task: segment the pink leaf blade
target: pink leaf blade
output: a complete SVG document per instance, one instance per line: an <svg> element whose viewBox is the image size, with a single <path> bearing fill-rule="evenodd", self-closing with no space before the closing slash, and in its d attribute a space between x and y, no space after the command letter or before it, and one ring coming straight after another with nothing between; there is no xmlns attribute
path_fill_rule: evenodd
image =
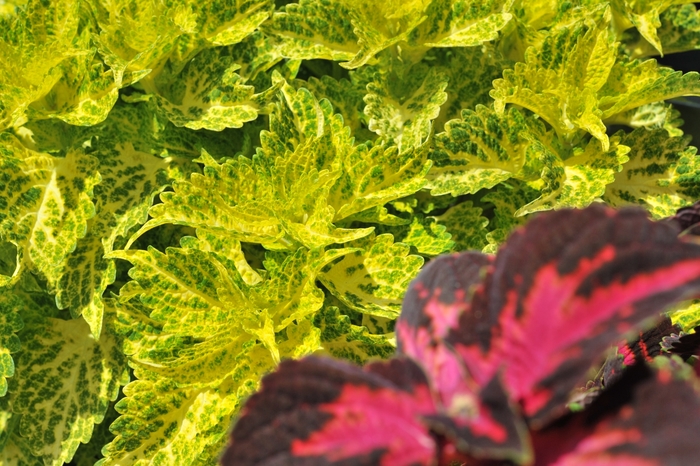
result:
<svg viewBox="0 0 700 466"><path fill-rule="evenodd" d="M367 372L355 366L325 358L309 357L299 361L283 361L277 371L263 378L261 390L250 398L231 434L231 441L221 460L223 466L304 465L347 465L377 464L387 466L434 465L439 455L438 445L421 418L436 412L427 381L419 368L409 359L395 359L386 363L376 363ZM382 376L391 373L401 381L398 385Z"/></svg>

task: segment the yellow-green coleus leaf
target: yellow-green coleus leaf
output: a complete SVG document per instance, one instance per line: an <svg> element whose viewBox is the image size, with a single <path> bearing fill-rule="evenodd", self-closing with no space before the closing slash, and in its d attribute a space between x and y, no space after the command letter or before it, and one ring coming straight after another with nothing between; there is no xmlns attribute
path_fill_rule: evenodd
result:
<svg viewBox="0 0 700 466"><path fill-rule="evenodd" d="M297 3L289 3L272 15L271 19L264 27L266 31L282 38L279 46L284 56L295 59L306 59L351 60L360 50L353 23L349 20L351 15L350 6L341 1L333 0L301 0Z"/></svg>
<svg viewBox="0 0 700 466"><path fill-rule="evenodd" d="M424 261L422 257L409 254L410 246L400 243L395 243L391 234L383 234L359 240L357 244L362 250L346 255L339 261L325 268L318 278L334 296L347 306L363 313L385 317L394 318L400 313L401 303L409 282L416 276Z"/></svg>
<svg viewBox="0 0 700 466"><path fill-rule="evenodd" d="M292 254L278 254L265 260L266 278L253 285L247 284L237 271L236 261L227 261L211 250L222 245L222 238L195 239L183 238L183 248L167 248L165 255L151 248L147 251L116 251L111 256L127 259L135 265L130 273L134 279L122 288L119 302L107 302L115 308L115 319L111 321L117 333L123 336L124 352L129 355L137 380L123 389L126 397L115 406L121 415L112 428L118 437L106 448L104 465L119 464L211 464L215 461L233 417L243 402L257 387L261 376L270 371L281 358L300 357L320 349L320 331L311 324L310 317L323 305L324 295L315 284L316 275L323 265L353 250L308 251L301 249Z"/></svg>
<svg viewBox="0 0 700 466"><path fill-rule="evenodd" d="M387 141L396 144L400 152L423 145L431 133L431 123L439 114L441 105L446 101L447 95L444 91L448 83L447 76L429 65L422 63L409 67L404 67L396 65L387 67L391 71L376 73L374 81L367 85L367 95L363 98L367 105L364 110L369 119L369 128Z"/></svg>
<svg viewBox="0 0 700 466"><path fill-rule="evenodd" d="M500 30L505 26L512 17L510 11L514 0L431 0L425 12L427 19L423 22L411 33L409 42L412 46L437 47L471 47L496 39Z"/></svg>
<svg viewBox="0 0 700 466"><path fill-rule="evenodd" d="M10 393L10 403L14 414L21 415L17 432L25 441L32 454L40 458L47 464L59 466L71 460L79 444L89 442L94 424L102 421L110 401L115 399L121 386L128 381L126 358L118 349L116 340L110 335L105 335L98 341L91 336L89 327L83 319L67 320L51 318L37 318L26 324L21 333L22 349L17 362L17 380Z"/></svg>
<svg viewBox="0 0 700 466"><path fill-rule="evenodd" d="M151 208L151 218L142 231L167 223L183 224L205 230L224 232L241 241L260 243L271 249L296 249L296 245L303 245L311 249L351 241L369 234L371 229L349 229L336 227L335 222L361 211L379 206L389 201L412 193L421 188L429 165L422 151L408 151L399 155L394 146L355 146L340 116L334 115L328 101L318 101L305 89L295 90L284 84L281 94L281 102L270 117L270 132L261 133L262 147L252 159L239 157L219 163L204 153L199 161L205 164L204 175L193 174L188 181L174 182L173 191L161 194L162 203Z"/></svg>
<svg viewBox="0 0 700 466"><path fill-rule="evenodd" d="M0 199L4 208L0 216L0 237L17 246L17 262L46 277L51 287L55 287L60 278L63 262L68 254L74 250L78 239L86 235L87 221L95 215L95 208L92 200L93 188L101 180L97 168L98 160L79 149L71 149L62 157L34 151L26 148L13 136L8 133L0 133L0 165L4 179L0 186ZM4 285L16 280L22 267L18 267L12 276L0 276L0 284Z"/></svg>
<svg viewBox="0 0 700 466"><path fill-rule="evenodd" d="M629 160L620 172L615 174L614 182L608 185L603 198L610 204L617 207L628 205L640 205L648 209L653 217L661 218L673 215L679 207L692 203L700 197L700 160L695 147L688 147L690 137L670 137L664 129L653 129L639 128L623 137L620 143L630 147Z"/></svg>
<svg viewBox="0 0 700 466"><path fill-rule="evenodd" d="M167 61L171 59L171 66L182 66L200 51L213 46L232 45L240 42L254 32L271 13L275 3L271 0L228 0L215 4L184 0L180 0L167 5L154 0L136 3L126 0L111 2L91 0L90 5L99 26L99 35L95 36L99 50L106 64L110 67L119 86L145 77L146 88L157 78Z"/></svg>
<svg viewBox="0 0 700 466"><path fill-rule="evenodd" d="M45 466L44 461L31 453L27 440L21 437L17 431L21 415L14 414L11 409L9 402L9 397L0 397L0 464L18 466Z"/></svg>
<svg viewBox="0 0 700 466"><path fill-rule="evenodd" d="M659 66L655 60L631 60L619 59L610 71L608 80L598 93L599 102L598 106L602 113L602 118L606 120L630 109L651 103L683 96L700 95L700 75L696 72L685 73Z"/></svg>
<svg viewBox="0 0 700 466"><path fill-rule="evenodd" d="M431 188L431 194L438 195L449 193L455 196L476 192L485 188L490 188L512 177L529 178L534 172L530 166L536 157L526 136L533 131L537 135L529 139L538 140L546 134L541 123L532 117L527 117L513 107L503 114L499 114L485 106L478 105L475 110L463 110L461 119L448 121L445 126L445 132L436 135L430 157L434 165L428 176L427 188Z"/></svg>
<svg viewBox="0 0 700 466"><path fill-rule="evenodd" d="M19 336L16 334L25 326L21 316L21 310L24 304L20 298L12 293L8 292L2 292L0 296L0 397L5 396L8 388L7 378L15 375L15 363L12 355L18 352L21 348Z"/></svg>
<svg viewBox="0 0 700 466"><path fill-rule="evenodd" d="M62 0L48 4L32 0L25 8L17 10L17 15L5 20L0 31L0 55L4 57L0 65L0 130L10 127L19 127L29 119L58 118L73 124L90 125L104 120L117 98L117 87L109 72L104 72L102 63L96 58L94 49L90 45L91 32L86 24L90 22L80 10L80 1ZM86 23L81 26L81 19Z"/></svg>
<svg viewBox="0 0 700 466"><path fill-rule="evenodd" d="M167 155L167 150L172 149L174 153L187 152L178 147L177 133L164 131L153 118L152 109L145 104L115 106L107 120L100 125L83 131L74 131L65 125L32 125L34 144L54 150L51 138L56 134L72 134L71 140L56 145L65 149L72 146L77 151L82 151L84 145L99 165L95 167L101 181L93 190L96 214L86 222L87 234L78 240L62 261L54 265L58 279L54 281L57 306L62 309L68 308L74 317L83 316L91 327L94 336L99 338L102 326L103 307L101 298L107 286L114 281L115 264L103 256L120 245L131 228L144 222L155 195L164 189L173 179L181 176L180 170L190 171L197 168L187 158L161 157L155 154ZM158 139L168 134L167 142Z"/></svg>
<svg viewBox="0 0 700 466"><path fill-rule="evenodd" d="M462 109L475 109L477 105L491 106L493 101L489 94L494 80L501 77L503 70L512 66L510 62L501 57L499 52L487 44L481 47L449 48L436 48L430 51L426 57L432 67L437 68L449 78L449 84L445 90L447 98L440 108L440 113L433 123L435 133L443 132L445 124L450 120L460 118ZM470 70L466 74L465 70Z"/></svg>
<svg viewBox="0 0 700 466"><path fill-rule="evenodd" d="M555 137L550 137L530 141L542 165L541 180L531 184L540 190L540 197L519 209L516 216L539 211L567 207L583 208L604 195L607 186L613 182L617 173L622 169L622 165L628 160L629 147L621 143L620 135L610 137L609 149L605 149L599 140L591 139L582 147L564 148Z"/></svg>
<svg viewBox="0 0 700 466"><path fill-rule="evenodd" d="M684 122L681 118L681 113L671 104L667 104L664 102L654 102L617 114L606 120L606 125L620 125L627 126L634 129L643 127L648 129L661 128L665 129L670 136L680 136L684 133L680 128Z"/></svg>
<svg viewBox="0 0 700 466"><path fill-rule="evenodd" d="M681 326L684 332L688 332L692 330L697 326L700 325L700 301L696 300L692 301L681 303L672 309L669 314L673 323Z"/></svg>
<svg viewBox="0 0 700 466"><path fill-rule="evenodd" d="M700 16L695 5L691 2L682 5L672 6L660 15L660 25L655 32L664 54L677 53L697 49L700 45ZM658 55L658 49L642 37L635 37L636 40L625 41L625 45L631 56L635 58Z"/></svg>
<svg viewBox="0 0 700 466"><path fill-rule="evenodd" d="M497 252L498 248L507 238L515 227L524 224L528 217L526 215L520 216L515 215L522 207L535 200L541 193L524 182L512 179L498 185L486 195L481 198L482 202L493 205L493 213L489 221L486 237L488 244L483 248L483 252L493 254Z"/></svg>
<svg viewBox="0 0 700 466"><path fill-rule="evenodd" d="M633 26L637 29L637 31L661 54L665 53L661 42L656 30L661 26L660 14L675 4L685 3L683 0L613 0L611 4L616 15L616 25L621 31Z"/></svg>
<svg viewBox="0 0 700 466"><path fill-rule="evenodd" d="M321 348L320 352L362 365L373 359L386 359L395 353L395 336L393 332L376 334L371 332L366 326L352 324L349 317L341 313L338 306L326 305L314 316L314 325L320 329Z"/></svg>
<svg viewBox="0 0 700 466"><path fill-rule="evenodd" d="M519 105L533 111L551 125L561 138L572 139L579 130L585 130L601 141L604 149L608 149L608 140L598 105L597 93L605 85L616 56L615 36L609 25L611 13L607 9L601 20L595 21L591 18L558 28L554 28L538 47L532 47L526 51L525 62L516 63L514 69L504 71L503 78L495 81L491 95L495 100L495 109L502 114L506 104Z"/></svg>
<svg viewBox="0 0 700 466"><path fill-rule="evenodd" d="M177 126L183 126L193 129L205 129L220 131L226 128L239 128L246 122L256 119L277 89L274 87L257 95L253 86L246 84L244 79L236 72L240 67L231 56L224 55L219 49L208 49L201 52L189 61L181 71L177 69L172 74L168 65L153 84L153 93L159 108L168 119Z"/></svg>
<svg viewBox="0 0 700 466"><path fill-rule="evenodd" d="M452 251L482 250L488 243L486 237L489 220L483 216L483 209L475 206L472 201L464 201L448 209L441 215L434 217L438 225L443 226L450 235L453 243Z"/></svg>

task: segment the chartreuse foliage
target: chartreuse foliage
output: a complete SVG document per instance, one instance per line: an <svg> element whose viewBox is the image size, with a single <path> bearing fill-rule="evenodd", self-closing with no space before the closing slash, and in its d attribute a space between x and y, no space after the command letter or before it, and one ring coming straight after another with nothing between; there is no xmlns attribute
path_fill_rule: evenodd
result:
<svg viewBox="0 0 700 466"><path fill-rule="evenodd" d="M241 0L205 1L0 0L0 443L2 464L214 465L243 402L280 361L319 352L361 363L391 355L395 347L394 325L405 292L426 261L444 253L473 249L494 254L510 232L536 212L605 202L616 207L638 204L660 219L700 198L700 164L670 99L700 94L700 75L666 69L650 57L700 48L700 17L693 3L673 1L443 0ZM675 317L688 332L699 319L693 303Z"/></svg>

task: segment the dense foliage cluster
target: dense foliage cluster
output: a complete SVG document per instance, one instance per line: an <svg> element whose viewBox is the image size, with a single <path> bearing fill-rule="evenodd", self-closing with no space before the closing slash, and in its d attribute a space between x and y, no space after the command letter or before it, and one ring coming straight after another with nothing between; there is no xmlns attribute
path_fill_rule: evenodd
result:
<svg viewBox="0 0 700 466"><path fill-rule="evenodd" d="M691 235L688 242L676 238L679 227L668 222L654 224L639 210L615 212L598 205L580 211L568 210L544 214L513 233L495 257L473 251L441 256L430 263L410 286L397 325L398 356L388 361L374 362L362 367L314 356L282 363L278 371L264 378L261 391L251 397L232 433L232 441L223 458L224 466L339 465L448 466L528 465L547 466L601 465L656 466L693 464L699 451L692 431L700 426L700 380L683 360L699 353L700 334L683 334L661 311L675 300L700 296L700 246ZM646 326L648 321L662 321L609 357L599 384L596 380L572 398L575 387L583 385L590 370L623 333Z"/></svg>
<svg viewBox="0 0 700 466"><path fill-rule="evenodd" d="M663 67L650 57L700 48L700 16L692 2L627 0L299 0L60 0L0 1L0 463L5 464L198 465L214 465L243 403L280 361L320 352L359 363L395 353L394 325L406 290L425 262L440 254L471 249L494 253L512 229L533 213L603 201L615 207L638 204L659 219L700 198L700 163L670 100L700 94L700 76ZM673 319L687 331L700 322L700 304L681 303Z"/></svg>

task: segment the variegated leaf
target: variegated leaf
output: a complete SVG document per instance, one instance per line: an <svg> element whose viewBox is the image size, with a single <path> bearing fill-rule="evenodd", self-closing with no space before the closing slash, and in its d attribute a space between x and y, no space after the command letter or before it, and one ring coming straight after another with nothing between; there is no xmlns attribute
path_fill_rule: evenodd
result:
<svg viewBox="0 0 700 466"><path fill-rule="evenodd" d="M613 182L617 173L622 169L622 165L628 160L629 147L620 142L620 135L609 138L609 147L606 151L599 139L590 139L584 148L577 147L570 151L560 145L558 140L551 138L552 143L548 144L533 139L532 144L542 164L541 182L532 184L539 187L542 196L518 210L514 215L518 216L539 211L567 207L585 207L604 194L607 186Z"/></svg>
<svg viewBox="0 0 700 466"><path fill-rule="evenodd" d="M394 333L373 333L365 326L356 325L352 324L349 317L341 313L339 307L326 305L314 316L314 325L320 329L321 351L334 357L353 362L359 365L363 365L372 359L385 359L393 355L395 350Z"/></svg>
<svg viewBox="0 0 700 466"><path fill-rule="evenodd" d="M354 25L349 21L350 13L349 8L342 1L330 0L301 0L300 2L288 4L273 14L270 22L265 25L266 32L282 37L281 51L287 58L302 59L351 60L359 51L358 39L354 32Z"/></svg>
<svg viewBox="0 0 700 466"><path fill-rule="evenodd" d="M601 141L604 150L608 151L608 140L598 101L597 93L605 85L616 58L615 36L609 25L611 14L607 9L603 19L597 23L592 20L579 21L565 27L553 29L539 46L527 50L524 63L517 63L513 69L504 71L503 78L495 81L491 95L495 100L495 108L499 113L503 112L506 104L519 105L533 111L552 126L560 137L570 140L578 130L585 130ZM638 106L648 102L640 102Z"/></svg>
<svg viewBox="0 0 700 466"><path fill-rule="evenodd" d="M65 320L51 318L39 319L28 322L21 333L22 349L17 365L17 381L10 394L13 413L22 415L17 433L24 439L29 450L47 464L59 466L71 460L80 443L87 443L91 437L94 424L102 421L110 401L115 399L121 386L128 381L126 358L118 349L116 340L110 335L103 335L99 342L91 336L89 327L83 319Z"/></svg>
<svg viewBox="0 0 700 466"><path fill-rule="evenodd" d="M510 10L514 0L489 0L485 1L473 0L432 0L425 13L428 18L411 34L409 43L414 46L443 47L470 47L479 45L497 38L499 33L512 17Z"/></svg>
<svg viewBox="0 0 700 466"><path fill-rule="evenodd" d="M334 296L350 308L369 314L392 318L398 316L402 299L409 281L416 276L423 263L423 257L409 254L409 246L394 242L391 234L385 234L361 240L358 244L363 250L346 255L343 259L324 269L318 278Z"/></svg>
<svg viewBox="0 0 700 466"><path fill-rule="evenodd" d="M69 149L64 158L29 150L7 132L0 136L0 164L8 181L0 186L0 195L6 210L0 214L0 236L17 246L17 261L31 270L44 275L52 287L56 287L60 278L63 262L68 254L75 249L77 240L85 236L88 220L96 214L92 199L94 186L100 181L96 158L85 154L81 149ZM1 282L6 284L17 280L21 267L17 267L13 276L3 276Z"/></svg>
<svg viewBox="0 0 700 466"><path fill-rule="evenodd" d="M529 139L539 140L547 137L541 123L533 118L524 116L518 109L509 109L505 114L501 115L482 105L478 105L475 110L463 110L461 119L449 121L445 126L445 132L437 134L430 157L434 165L428 176L429 180L427 186L433 195L451 194L455 196L474 193L485 188L490 188L512 177L528 178L537 173L530 166L536 157L526 136L531 131L538 135Z"/></svg>
<svg viewBox="0 0 700 466"><path fill-rule="evenodd" d="M419 147L425 143L431 132L431 121L438 117L440 108L447 98L445 91L448 83L447 76L433 67L421 63L411 67L389 66L390 72L377 73L374 80L367 85L367 94L364 98L366 105L364 112L369 118L369 128L385 140L396 144L400 152Z"/></svg>
<svg viewBox="0 0 700 466"><path fill-rule="evenodd" d="M700 197L700 161L694 147L688 147L689 137L670 137L664 129L653 129L639 128L623 137L620 143L630 147L629 160L620 172L615 174L614 182L608 185L605 192L604 199L613 206L621 206L633 204L644 206L656 219L673 215L677 209L692 202Z"/></svg>

